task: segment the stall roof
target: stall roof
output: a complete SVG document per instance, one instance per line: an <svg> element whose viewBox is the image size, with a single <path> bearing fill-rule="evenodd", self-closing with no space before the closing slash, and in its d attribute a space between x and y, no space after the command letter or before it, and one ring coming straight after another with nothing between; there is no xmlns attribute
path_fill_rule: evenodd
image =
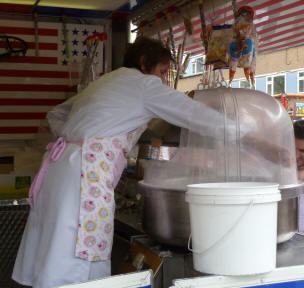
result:
<svg viewBox="0 0 304 288"><path fill-rule="evenodd" d="M31 12L35 9L40 15L48 15L55 16L64 14L68 16L79 17L92 17L103 18L110 17L114 13L128 15L148 2L154 0L0 0L0 12L11 13L21 13L25 14Z"/></svg>
<svg viewBox="0 0 304 288"><path fill-rule="evenodd" d="M84 1L82 0L72 0L74 1L68 0L40 0L38 4L40 6L55 7L72 8L77 9L100 10L112 11L116 10L130 1L127 0L101 0L103 1L89 0ZM1 0L0 3L12 4L33 5L36 3L36 0Z"/></svg>
<svg viewBox="0 0 304 288"><path fill-rule="evenodd" d="M128 14L131 20L138 25L143 22L147 22L145 29L148 35L156 35L160 30L162 39L166 39L168 34L168 22L164 18L159 21L156 20L156 16L160 11L164 17L169 6L177 8L171 11L171 20L173 28L174 38L176 46L181 43L185 32L182 17L184 15L190 15L194 33L192 37L188 37L184 53L199 54L205 53L200 39L201 27L201 23L199 15L198 0L104 0L100 1L92 0L22 0L0 0L0 11L16 11L16 7L23 7L23 12L28 11L33 5L38 4L37 9L39 14L54 14L59 15L63 13L73 16L84 17L88 16L105 18L110 16L114 12ZM251 6L255 11L254 23L256 27L259 37L259 53L266 53L297 46L303 45L304 41L304 0L235 0L238 7L246 5ZM216 25L233 24L232 0L204 0L206 23Z"/></svg>
<svg viewBox="0 0 304 288"><path fill-rule="evenodd" d="M255 11L254 23L258 32L259 40L259 53L267 53L292 47L299 46L304 44L304 0L238 0L236 3L238 7L246 5L251 6ZM185 28L180 14L191 14L191 20L194 32L193 37L189 37L186 43L185 53L199 54L204 52L200 38L201 28L201 23L199 14L198 1L184 1L175 1L176 10L172 14L172 18L180 18L180 21L175 21L173 28L174 38L176 46L181 43L185 32ZM232 1L228 0L204 0L205 12L206 23L210 25L214 25L233 24L233 16ZM146 25L150 28L145 30L150 33L156 33L161 26L161 37L167 38L169 28L164 25L158 26L160 21L156 21L155 12L163 12L165 16L168 6L163 4L162 8L158 3L158 10L154 7L156 9L149 8L150 11L154 11L154 15L148 15L144 10L135 12L136 16L133 21L138 23L144 19L149 21ZM160 2L156 0L147 4L151 5L154 2ZM140 17L140 11L144 17Z"/></svg>

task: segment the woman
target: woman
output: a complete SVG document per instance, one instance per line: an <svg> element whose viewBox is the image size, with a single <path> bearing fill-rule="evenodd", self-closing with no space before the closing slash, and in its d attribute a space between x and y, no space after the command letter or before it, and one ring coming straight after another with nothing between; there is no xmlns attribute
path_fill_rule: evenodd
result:
<svg viewBox="0 0 304 288"><path fill-rule="evenodd" d="M146 123L153 118L161 118L177 126L188 128L190 119L192 130L204 126L214 130L217 123L221 123L214 118L221 117L212 108L206 107L162 83L170 65L171 53L160 42L142 37L129 47L126 52L123 67L105 75L92 83L79 94L49 112L47 117L53 134L59 138L47 146L48 152L31 188L32 207L17 257L13 273L13 279L22 284L40 288L48 288L70 283L82 282L111 275L111 255L115 204L114 199L114 189L126 164L125 157L145 129ZM199 119L191 119L192 115L200 115Z"/></svg>
<svg viewBox="0 0 304 288"><path fill-rule="evenodd" d="M17 257L12 277L17 282L37 288L48 288L70 283L81 282L110 275L110 262L113 234L114 212L114 189L125 166L127 154L145 129L146 123L153 118L161 118L177 126L188 127L188 119L194 109L199 109L195 101L162 83L169 68L171 57L171 52L158 41L142 37L129 47L125 55L123 67L105 75L92 83L80 93L49 112L47 117L53 134L59 139L47 146L49 152L46 156L41 169L31 188L33 206L31 210ZM209 125L212 113L205 109L206 121L197 125Z"/></svg>

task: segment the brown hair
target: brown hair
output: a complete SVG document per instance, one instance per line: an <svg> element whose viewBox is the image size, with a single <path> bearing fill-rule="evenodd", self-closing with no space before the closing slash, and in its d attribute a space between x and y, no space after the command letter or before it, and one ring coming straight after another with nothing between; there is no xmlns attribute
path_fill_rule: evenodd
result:
<svg viewBox="0 0 304 288"><path fill-rule="evenodd" d="M165 64L169 62L174 60L169 49L165 47L162 42L154 39L148 38L143 36L136 39L136 41L128 46L124 56L123 66L129 68L135 68L143 72L141 66L142 63L147 72L151 72L156 65L160 63Z"/></svg>
<svg viewBox="0 0 304 288"><path fill-rule="evenodd" d="M300 119L301 120L298 120L293 123L295 138L300 139L304 139L304 120Z"/></svg>

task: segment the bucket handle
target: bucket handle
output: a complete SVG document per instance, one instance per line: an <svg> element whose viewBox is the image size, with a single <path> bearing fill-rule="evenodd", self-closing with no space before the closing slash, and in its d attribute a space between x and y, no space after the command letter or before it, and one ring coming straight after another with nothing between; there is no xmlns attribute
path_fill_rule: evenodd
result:
<svg viewBox="0 0 304 288"><path fill-rule="evenodd" d="M190 245L191 240L192 236L191 233L190 233L188 241L188 250L192 252L192 253L201 254L205 253L215 247L223 238L227 236L234 230L245 215L246 215L253 205L253 200L251 200L249 204L240 216L232 226L217 240L210 246L206 249L202 251L198 251L191 248Z"/></svg>

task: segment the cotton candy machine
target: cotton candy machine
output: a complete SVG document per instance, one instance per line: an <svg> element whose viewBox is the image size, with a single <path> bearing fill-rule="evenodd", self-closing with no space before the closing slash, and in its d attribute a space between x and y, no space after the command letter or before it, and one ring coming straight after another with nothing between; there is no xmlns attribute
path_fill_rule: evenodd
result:
<svg viewBox="0 0 304 288"><path fill-rule="evenodd" d="M140 182L140 190L144 198L144 206L143 225L146 232L152 237L160 242L180 246L186 246L190 232L189 212L185 200L186 185L191 183L224 182L266 182L279 183L283 199L279 204L278 227L278 242L283 242L289 240L297 230L297 195L302 193L303 186L298 183L293 128L291 119L286 111L279 102L269 95L261 92L247 89L218 88L196 91L194 98L199 102L195 110L191 112L191 119L188 124L191 131L183 130L183 136L188 135L171 161L150 160L145 162L144 180Z"/></svg>

